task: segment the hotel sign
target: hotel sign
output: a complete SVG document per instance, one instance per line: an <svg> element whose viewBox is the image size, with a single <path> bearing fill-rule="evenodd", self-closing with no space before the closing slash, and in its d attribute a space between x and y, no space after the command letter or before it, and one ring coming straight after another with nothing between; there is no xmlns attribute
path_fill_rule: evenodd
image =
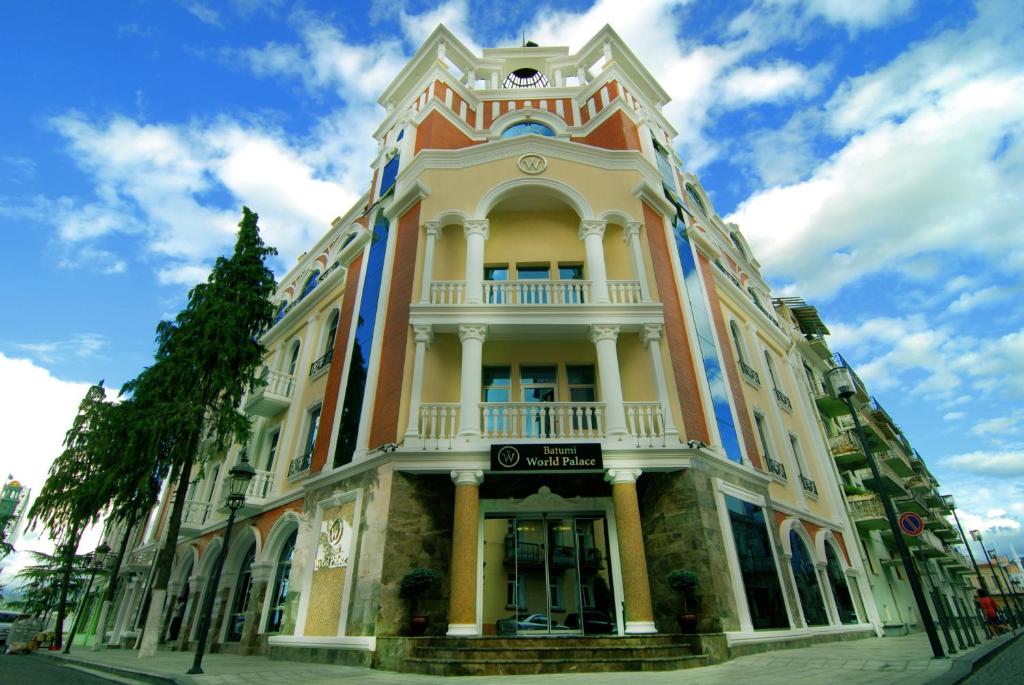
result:
<svg viewBox="0 0 1024 685"><path fill-rule="evenodd" d="M491 472L552 472L595 471L603 469L602 453L600 443L529 443L525 444L492 444L490 448Z"/></svg>

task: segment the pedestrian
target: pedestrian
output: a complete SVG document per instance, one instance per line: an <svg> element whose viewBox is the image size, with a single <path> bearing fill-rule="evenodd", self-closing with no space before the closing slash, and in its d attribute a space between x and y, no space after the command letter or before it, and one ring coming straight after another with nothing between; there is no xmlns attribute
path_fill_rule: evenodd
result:
<svg viewBox="0 0 1024 685"><path fill-rule="evenodd" d="M986 589L977 589L977 601L986 619L986 621L995 635L1002 634L1005 630L1005 625L1000 617L995 601L990 596Z"/></svg>

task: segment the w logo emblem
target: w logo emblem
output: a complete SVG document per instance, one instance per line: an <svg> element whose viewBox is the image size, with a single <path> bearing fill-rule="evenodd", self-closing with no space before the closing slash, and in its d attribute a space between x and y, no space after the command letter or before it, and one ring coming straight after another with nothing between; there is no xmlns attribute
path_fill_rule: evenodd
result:
<svg viewBox="0 0 1024 685"><path fill-rule="evenodd" d="M546 159L540 155L531 153L521 156L518 160L517 164L519 169L523 172L529 174L540 174L546 169L547 163Z"/></svg>

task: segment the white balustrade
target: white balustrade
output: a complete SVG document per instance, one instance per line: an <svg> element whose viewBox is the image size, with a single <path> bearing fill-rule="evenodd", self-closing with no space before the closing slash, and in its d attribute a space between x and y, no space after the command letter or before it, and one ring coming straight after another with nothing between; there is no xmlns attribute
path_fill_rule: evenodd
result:
<svg viewBox="0 0 1024 685"><path fill-rule="evenodd" d="M269 498L273 484L273 473L270 471L257 470L248 487L246 495L247 502Z"/></svg>
<svg viewBox="0 0 1024 685"><path fill-rule="evenodd" d="M426 449L452 449L453 441L458 432L459 403L425 403L420 406L419 416L418 435Z"/></svg>
<svg viewBox="0 0 1024 685"><path fill-rule="evenodd" d="M628 432L634 439L637 447L662 447L666 446L664 420L661 404L653 402L624 402Z"/></svg>
<svg viewBox="0 0 1024 685"><path fill-rule="evenodd" d="M608 284L610 300L612 304L640 304L643 300L642 290L639 281L633 280L609 280Z"/></svg>
<svg viewBox="0 0 1024 685"><path fill-rule="evenodd" d="M263 392L278 395L287 398L291 398L294 387L294 376L285 373L274 371L268 369L263 377L267 384L263 387Z"/></svg>
<svg viewBox="0 0 1024 685"><path fill-rule="evenodd" d="M455 305L464 303L466 286L465 281L434 281L430 287L430 304L437 305Z"/></svg>
<svg viewBox="0 0 1024 685"><path fill-rule="evenodd" d="M604 404L597 402L545 402L541 403L519 402L481 402L480 406L481 416L481 433L483 438L528 438L547 439L570 438L599 438L605 436L604 413Z"/></svg>
<svg viewBox="0 0 1024 685"><path fill-rule="evenodd" d="M207 520L211 506L209 502L205 502L193 500L186 500L183 508L182 517L182 523L197 526L203 525Z"/></svg>
<svg viewBox="0 0 1024 685"><path fill-rule="evenodd" d="M592 282L583 280L523 280L519 281L483 281L483 303L487 305L564 305L593 304ZM430 286L430 305L460 305L466 302L466 281L434 281ZM615 280L608 283L611 304L640 304L643 300L639 280Z"/></svg>

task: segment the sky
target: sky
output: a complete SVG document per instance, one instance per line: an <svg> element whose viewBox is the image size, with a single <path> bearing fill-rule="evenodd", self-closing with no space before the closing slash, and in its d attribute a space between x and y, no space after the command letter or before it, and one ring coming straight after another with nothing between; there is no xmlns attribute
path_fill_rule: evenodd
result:
<svg viewBox="0 0 1024 685"><path fill-rule="evenodd" d="M377 0L367 3L236 0L126 0L96 5L42 0L4 5L0 47L0 266L13 288L0 332L0 477L9 473L38 492L87 386L102 379L114 390L151 362L155 324L180 310L189 287L204 277L216 256L229 250L243 203L259 213L264 238L281 252L272 267L281 275L366 189L376 145L370 136L383 114L375 99L439 21L473 49L520 45L522 38L577 49L602 26L610 23L672 96L664 111L680 133L676 146L686 168L699 176L720 217L739 224L777 295L798 295L817 306L832 332L829 344L848 358L960 506L965 526L982 529L999 550L1024 549L1024 309L1021 278L1024 248L1024 4L1010 0L755 0L751 2L639 0L559 3ZM47 547L36 531L20 541L21 549ZM93 533L80 549L97 544Z"/></svg>

